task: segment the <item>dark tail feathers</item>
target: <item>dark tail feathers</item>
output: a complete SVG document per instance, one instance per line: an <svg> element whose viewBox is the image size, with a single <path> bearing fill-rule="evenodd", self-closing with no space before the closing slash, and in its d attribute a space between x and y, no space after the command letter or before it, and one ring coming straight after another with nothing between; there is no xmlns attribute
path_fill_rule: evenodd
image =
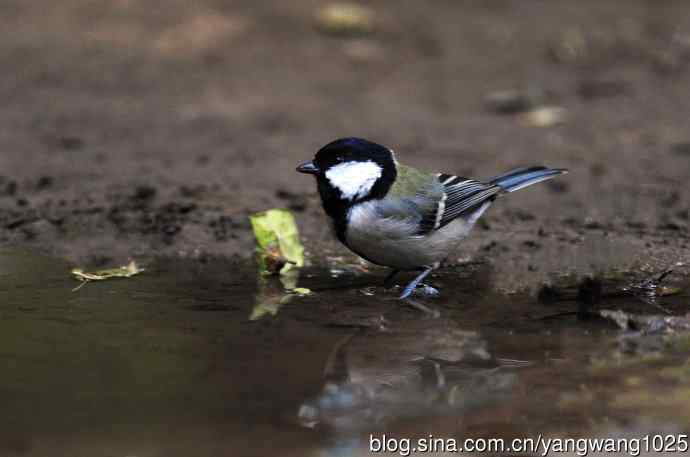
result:
<svg viewBox="0 0 690 457"><path fill-rule="evenodd" d="M567 169L553 169L541 166L518 168L488 180L491 184L495 184L501 187L506 192L512 192L542 181L550 179L558 175L567 173Z"/></svg>

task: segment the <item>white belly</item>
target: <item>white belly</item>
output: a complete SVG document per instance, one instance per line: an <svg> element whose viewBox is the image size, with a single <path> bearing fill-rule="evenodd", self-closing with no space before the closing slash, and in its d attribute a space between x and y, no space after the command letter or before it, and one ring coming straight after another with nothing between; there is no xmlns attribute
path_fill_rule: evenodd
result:
<svg viewBox="0 0 690 457"><path fill-rule="evenodd" d="M411 270L425 266L433 266L446 258L461 240L468 235L477 218L460 217L442 228L425 235L413 235L417 227L406 220L377 217L372 203L367 202L353 207L350 211L348 228L346 234L347 245L357 254L374 263L400 270Z"/></svg>

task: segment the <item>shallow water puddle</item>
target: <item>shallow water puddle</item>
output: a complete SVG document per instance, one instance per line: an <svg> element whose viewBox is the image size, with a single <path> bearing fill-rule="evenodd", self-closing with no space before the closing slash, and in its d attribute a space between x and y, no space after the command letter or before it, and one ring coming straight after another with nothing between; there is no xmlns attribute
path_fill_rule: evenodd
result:
<svg viewBox="0 0 690 457"><path fill-rule="evenodd" d="M582 320L571 314L579 305L570 299L542 304L529 295L504 295L494 291L484 266L445 270L430 281L442 289L441 298L416 298L442 314L437 320L399 303L395 294L376 286L381 277L343 273L334 279L327 269L304 269L300 285L314 290L313 295L292 298L279 306L275 315L249 321L258 299L265 300L271 285L259 284L253 268L224 261L158 261L139 277L89 284L75 292L67 263L23 252L0 250L0 456L30 456L332 456L367 455L370 434L412 438L429 436L459 439L469 437L599 436L688 430L690 421L690 374L687 337L624 334L611 323L600 320ZM617 297L600 306L612 309L641 306L631 297ZM669 298L671 309L687 308L688 292Z"/></svg>

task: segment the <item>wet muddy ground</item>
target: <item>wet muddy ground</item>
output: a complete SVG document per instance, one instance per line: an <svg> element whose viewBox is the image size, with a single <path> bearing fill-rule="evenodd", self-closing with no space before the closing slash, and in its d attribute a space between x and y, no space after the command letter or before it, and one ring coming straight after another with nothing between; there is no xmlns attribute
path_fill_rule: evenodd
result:
<svg viewBox="0 0 690 457"><path fill-rule="evenodd" d="M20 1L3 1L0 22L5 37L0 42L0 62L7 70L0 80L0 239L3 244L30 246L82 264L101 265L162 255L202 257L208 254L249 257L254 249L247 214L273 207L293 208L311 250L339 249L329 236L311 178L295 174L294 166L333 138L349 135L369 137L394 148L402 161L424 168L485 178L515 166L539 164L569 168L572 173L563 179L516 194L490 209L484 224L453 258L492 260L499 271L524 273L520 280L537 284L555 269L595 270L630 265L640 260L663 270L688 252L690 193L683 191L690 172L687 122L689 118L690 8L685 1L572 2L438 2L388 1L370 3L375 18L371 31L344 35L325 33L314 17L325 2L176 2L71 0L40 6ZM533 127L517 112L531 104L556 106L566 110L564 122L548 127ZM519 92L506 100L504 91Z"/></svg>
<svg viewBox="0 0 690 457"><path fill-rule="evenodd" d="M690 194L686 189L690 173L690 4L682 1L419 2L391 0L368 2L374 18L372 28L349 34L328 33L315 17L325 2L66 0L52 4L10 1L0 3L0 99L0 393L0 456L357 455L369 432L386 431L404 436L618 435L686 431L690 418L685 320L690 308ZM441 315L435 320L394 300L396 293L378 286L386 272L359 262L330 237L311 179L295 173L294 166L334 137L364 136L395 148L400 160L419 167L481 178L518 166L540 164L571 169L569 175L500 200L431 282L442 290L440 298L416 297ZM255 246L247 215L273 207L290 207L299 223L309 260L299 284L315 291L311 296L285 298L279 282L258 279L251 259ZM119 266L134 258L148 270L135 278L88 284L74 293L71 266ZM681 292L649 299L650 284L672 268L660 286ZM530 109L556 106L559 119L530 118ZM601 318L602 309L632 313Z"/></svg>

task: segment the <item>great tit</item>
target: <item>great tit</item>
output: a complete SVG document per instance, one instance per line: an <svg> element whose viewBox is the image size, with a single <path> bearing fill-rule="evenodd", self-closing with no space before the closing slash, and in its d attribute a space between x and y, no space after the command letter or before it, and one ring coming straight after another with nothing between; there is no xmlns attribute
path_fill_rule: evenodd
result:
<svg viewBox="0 0 690 457"><path fill-rule="evenodd" d="M429 173L398 163L392 149L361 138L342 138L323 146L316 154L314 160L303 163L297 167L297 171L314 175L325 212L330 217L336 237L353 252L372 263L393 268L385 283L388 284L399 271L419 271L418 275L403 290L400 299L406 299L428 274L439 265L468 234L478 219L499 196L566 173L566 169L555 169L539 166L515 169L484 181L476 180L443 173Z"/></svg>

